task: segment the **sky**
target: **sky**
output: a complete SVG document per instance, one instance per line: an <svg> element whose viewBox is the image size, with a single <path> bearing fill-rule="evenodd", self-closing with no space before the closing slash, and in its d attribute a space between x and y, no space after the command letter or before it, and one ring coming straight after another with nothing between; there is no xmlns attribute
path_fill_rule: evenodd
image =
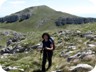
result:
<svg viewBox="0 0 96 72"><path fill-rule="evenodd" d="M96 0L0 0L0 17L1 17L12 14L13 13L17 12L26 8L33 6L46 5L56 10L56 11L60 11L68 13L79 16L86 17L95 17L96 19Z"/></svg>

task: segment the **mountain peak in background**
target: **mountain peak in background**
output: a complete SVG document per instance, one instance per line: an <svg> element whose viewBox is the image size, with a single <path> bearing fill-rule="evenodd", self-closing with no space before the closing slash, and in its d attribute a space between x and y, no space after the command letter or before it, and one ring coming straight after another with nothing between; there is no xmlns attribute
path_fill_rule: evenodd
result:
<svg viewBox="0 0 96 72"><path fill-rule="evenodd" d="M18 21L20 21L20 22L24 20L29 19L29 18L34 16L34 15L38 15L42 17L44 14L46 18L46 15L48 18L48 14L50 16L59 14L58 15L59 17L64 16L69 17L73 16L71 15L66 13L58 12L52 9L45 5L40 5L42 6L36 6L27 8L23 10L12 14L4 17L2 18L0 18L0 22L4 23L2 22L10 23ZM36 17L37 16L35 16L35 17Z"/></svg>
<svg viewBox="0 0 96 72"><path fill-rule="evenodd" d="M61 26L67 24L82 24L91 22L95 22L96 20L95 18L86 18L80 17L66 13L61 12L59 11L55 11L55 10L50 8L50 7L43 5L39 6L36 6L27 8L23 10L12 14L1 18L0 19L1 24L8 24L6 25L1 26L1 28L15 29L14 27L16 27L16 29L21 29L21 28L24 29L28 28L30 29L34 28L32 29L43 29L41 30L48 29L52 29L58 27L56 26Z"/></svg>

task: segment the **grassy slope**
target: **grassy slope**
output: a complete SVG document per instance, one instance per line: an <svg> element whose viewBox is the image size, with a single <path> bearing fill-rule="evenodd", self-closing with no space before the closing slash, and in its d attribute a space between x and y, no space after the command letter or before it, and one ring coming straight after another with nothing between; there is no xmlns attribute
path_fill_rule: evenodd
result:
<svg viewBox="0 0 96 72"><path fill-rule="evenodd" d="M30 19L19 23L20 22L18 22L11 24L5 24L7 25L1 24L0 26L1 28L6 29L10 29L22 32L28 32L24 34L28 35L27 36L27 40L23 41L23 43L29 43L34 44L38 43L41 39L41 34L46 31L42 31L45 30L51 34L60 30L82 30L80 31L84 32L89 30L96 31L96 23L90 24L74 25L75 24L71 25L67 25L60 27L57 28L54 23L54 20L53 19L55 19L59 17L64 15L65 17L65 15L59 12L60 13L50 10L52 9L46 8L42 8L44 9L39 8L38 10L36 9L34 13L36 13L36 15L31 17ZM17 54L13 55L9 55L9 56L3 59L0 59L0 64L2 64L6 66L21 66L19 67L25 69L25 72L31 72L35 69L38 69L39 68L41 63L40 56L39 52L36 50L32 51L31 50L28 54L24 53ZM64 49L61 49L65 47L63 46L56 48L55 52L54 53L53 61L53 65L51 69L52 70L56 70L60 69L65 71L63 72L69 72L66 70L70 65L74 65L79 64L77 63L73 64L72 62L68 63L67 63L66 59L59 56L60 52ZM45 24L44 22L43 28L41 25L38 29L38 24L39 20L41 20L45 19L45 15L47 19L52 19L47 22ZM85 63L86 63L94 65L94 62L96 62L95 60L89 61L81 61L83 60L79 61L79 63ZM18 70L16 71L9 71L12 72L21 72ZM82 49L83 44L81 47ZM66 15L69 16L71 15ZM51 16L50 14L51 12ZM50 70L49 72L51 72ZM32 33L29 33L30 32Z"/></svg>
<svg viewBox="0 0 96 72"><path fill-rule="evenodd" d="M24 53L17 54L13 55L9 55L7 58L1 59L0 60L0 64L4 64L4 66L20 66L21 69L22 67L25 71L26 72L31 72L36 69L38 69L42 66L41 65L40 53L36 50L32 51L31 50L28 54ZM96 59L89 61L91 60L85 61L87 60L83 61L81 60L78 62L74 63L70 62L69 64L66 60L67 59L59 56L61 51L64 49L65 49L66 46L61 46L57 48L56 49L54 53L53 60L53 64L52 68L47 72L51 72L53 70L57 70L59 69L65 71L63 72L68 72L68 69L67 68L73 65L75 65L79 63L87 63L92 65L93 67L94 65L94 64L96 61ZM51 34L60 30L68 30L66 29L71 30L76 30L74 31L79 30L81 30L83 32L90 31L88 30L95 31L96 31L96 23L91 24L77 25L66 25L63 27L61 27L57 29L49 30L45 30ZM46 31L38 31L34 32L32 31L29 33L30 32L26 33L27 37L27 40L23 41L23 43L27 43L25 42L29 43L36 44L41 40L41 34ZM82 43L81 42L81 47L76 50L77 53L79 50L85 50L82 48L86 48L82 45L84 44ZM69 40L75 43L77 43L78 46L80 43L77 42L77 39L75 42L74 38L76 37L73 37L72 40ZM18 70L14 71L16 70L12 71L9 72L21 72ZM84 43L86 40L82 38L80 39L83 40Z"/></svg>
<svg viewBox="0 0 96 72"><path fill-rule="evenodd" d="M55 20L59 18L57 17L63 17L61 16L66 17L76 17L72 15L66 13L58 12L46 6L38 6L40 7L31 8L33 9L29 8L29 10L32 10L32 14L33 14L30 19L26 20L22 22L17 22L10 24L5 24L7 25L3 24L0 24L1 29L2 28L15 30L18 31L28 32L26 31L38 30L36 29L41 30L50 29L57 28L55 25ZM27 9L24 10L17 13L19 13L20 14L26 12Z"/></svg>

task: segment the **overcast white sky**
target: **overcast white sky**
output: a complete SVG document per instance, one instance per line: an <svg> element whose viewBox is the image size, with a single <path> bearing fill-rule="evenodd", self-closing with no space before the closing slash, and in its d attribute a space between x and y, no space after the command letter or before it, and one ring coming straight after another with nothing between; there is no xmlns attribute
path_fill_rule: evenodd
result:
<svg viewBox="0 0 96 72"><path fill-rule="evenodd" d="M42 5L46 5L58 11L66 12L69 13L80 16L87 17L96 17L96 0L0 0L0 17L2 17L10 14L21 10L28 7L33 6Z"/></svg>

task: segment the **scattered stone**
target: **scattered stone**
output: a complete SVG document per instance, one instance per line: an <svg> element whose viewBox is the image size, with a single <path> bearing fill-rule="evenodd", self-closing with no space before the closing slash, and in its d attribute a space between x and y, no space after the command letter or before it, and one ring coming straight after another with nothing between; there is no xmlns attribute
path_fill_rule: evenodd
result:
<svg viewBox="0 0 96 72"><path fill-rule="evenodd" d="M76 48L76 46L69 46L68 49L75 50Z"/></svg>
<svg viewBox="0 0 96 72"><path fill-rule="evenodd" d="M87 60L86 61L90 60L95 59L95 55L93 54L91 55L85 55L87 56L83 57L83 60Z"/></svg>
<svg viewBox="0 0 96 72"><path fill-rule="evenodd" d="M94 68L90 65L86 64L79 64L76 66L71 66L70 69L71 72L81 72L79 71L83 72L83 71L87 72L93 69Z"/></svg>
<svg viewBox="0 0 96 72"><path fill-rule="evenodd" d="M80 60L81 59L77 58L72 61L72 62L76 64L77 62L78 64Z"/></svg>
<svg viewBox="0 0 96 72"><path fill-rule="evenodd" d="M96 47L96 45L94 44L88 44L88 47Z"/></svg>
<svg viewBox="0 0 96 72"><path fill-rule="evenodd" d="M2 67L0 64L0 72L6 72Z"/></svg>
<svg viewBox="0 0 96 72"><path fill-rule="evenodd" d="M94 68L95 69L93 69L90 71L88 72L96 72L96 64Z"/></svg>
<svg viewBox="0 0 96 72"><path fill-rule="evenodd" d="M18 70L24 72L24 69L20 69L19 67L15 66L14 67L8 66L10 67L6 67L3 69L7 71L14 70Z"/></svg>
<svg viewBox="0 0 96 72"><path fill-rule="evenodd" d="M67 58L68 65L72 62L73 64L77 64L77 66L68 67L68 70L69 68L71 72L83 72L81 71L85 70L85 72L89 72L87 71L91 72L91 70L93 67L87 64L78 64L79 62L84 60L85 61L92 60L96 58L94 50L91 50L94 48L95 50L96 44L94 39L96 38L96 35L92 34L94 33L90 31L89 32L83 33L82 32L78 30L76 31L65 30L63 31L55 32L53 36L54 40L56 37L57 42L56 40L56 48L58 48L62 47L62 50L64 51L61 51L59 56L63 57L64 58L65 58L64 62ZM21 44L17 44L19 43L23 40L24 40L26 36L23 34L15 32L10 31L8 32L4 32L3 35L8 36L12 35L12 37L8 39L6 43L7 45L8 46L4 48L0 48L0 55L1 53L0 59L3 59L8 57L7 55L18 53L22 53L23 52L27 54L30 50L37 49L38 49L38 50L42 48L42 44L40 43L39 43L35 45L22 46ZM7 67L5 70L7 71L12 70L18 70L18 68L20 71L24 71L24 69L19 69L20 68L18 67L9 67L11 66ZM56 69L58 70L52 71L53 72L61 72L63 71ZM10 46L14 44L14 46L10 47ZM74 40L72 43L73 38ZM65 45L64 46L64 47L61 46ZM96 71L93 69L92 72L93 72L93 70ZM30 33L32 34L31 31ZM74 41L77 40L76 42ZM24 45L26 45L25 43ZM84 48L83 46L84 44ZM96 66L95 67L96 69Z"/></svg>
<svg viewBox="0 0 96 72"><path fill-rule="evenodd" d="M56 70L58 71L51 71L54 72L63 72L60 70Z"/></svg>
<svg viewBox="0 0 96 72"><path fill-rule="evenodd" d="M62 51L60 55L60 56L66 58L67 56L68 58L70 54L74 52L75 51L70 51L66 53L63 51Z"/></svg>
<svg viewBox="0 0 96 72"><path fill-rule="evenodd" d="M81 53L82 52L79 52L74 55L67 58L67 62L69 62L73 59L76 59L80 57Z"/></svg>

